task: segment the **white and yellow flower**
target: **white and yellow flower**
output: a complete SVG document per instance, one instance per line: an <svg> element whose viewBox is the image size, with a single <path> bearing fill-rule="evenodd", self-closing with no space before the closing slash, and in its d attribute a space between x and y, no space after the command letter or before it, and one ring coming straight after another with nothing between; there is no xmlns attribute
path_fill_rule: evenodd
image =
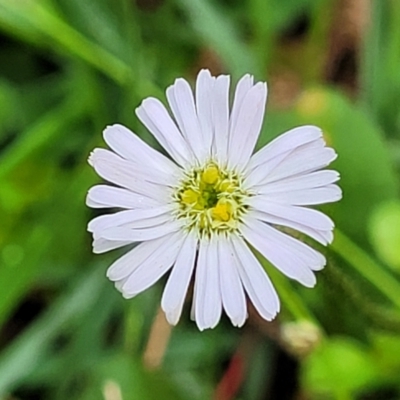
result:
<svg viewBox="0 0 400 400"><path fill-rule="evenodd" d="M282 273L308 287L316 284L315 271L322 269L326 262L324 256L302 242L276 228L280 226L295 229L326 245L332 241L333 221L324 214L307 206L337 201L341 198L341 190L335 183L340 177L336 171L322 170L337 157L334 150L326 146L320 129L313 126L303 126L287 131L252 156L263 122L267 91L266 83L253 83L253 77L246 75L237 83L232 109L229 108L229 76L212 77L208 70L201 70L197 78L195 96L185 79L178 79L166 91L174 120L160 101L154 98L146 98L136 111L138 117L169 155L171 159L154 150L124 126L114 125L104 130L104 138L111 150L95 149L88 160L100 177L116 186L98 185L88 190L87 205L94 208L118 208L122 211L97 217L88 224L93 236L94 253L100 253L135 243L135 247L113 263L106 274L126 298L132 298L152 285L171 269L161 302L169 323L176 324L179 320L190 281L194 274L194 289L192 315L201 330L216 326L224 310L235 326L242 326L247 318L246 294L261 316L267 320L274 319L280 308L278 296L269 278L248 245L253 247Z"/></svg>

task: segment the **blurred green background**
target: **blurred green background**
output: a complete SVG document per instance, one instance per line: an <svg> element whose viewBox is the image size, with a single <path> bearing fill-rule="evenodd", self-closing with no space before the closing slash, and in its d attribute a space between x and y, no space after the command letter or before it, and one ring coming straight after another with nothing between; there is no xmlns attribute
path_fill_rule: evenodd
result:
<svg viewBox="0 0 400 400"><path fill-rule="evenodd" d="M283 400L400 400L400 171L400 0L0 0L0 399L65 399L144 400L148 399ZM151 144L156 145L133 114L142 99L150 95L165 99L164 90L178 76L192 81L200 68L209 68L214 74L230 73L235 81L247 71L269 84L268 111L259 145L297 124L314 124L323 128L326 139L340 154L333 167L341 172L342 202L322 208L337 222L336 239L326 251L329 265L318 276L318 285L314 290L305 289L269 269L282 300L282 311L274 323L262 322L253 311L243 329L233 328L225 316L216 329L200 333L190 320L188 303L178 326L170 330L159 311L162 283L129 301L123 300L105 276L105 270L119 252L93 256L86 224L95 214L83 204L88 188L100 181L86 162L90 150L103 144L101 134L106 125L118 122L127 125Z"/></svg>

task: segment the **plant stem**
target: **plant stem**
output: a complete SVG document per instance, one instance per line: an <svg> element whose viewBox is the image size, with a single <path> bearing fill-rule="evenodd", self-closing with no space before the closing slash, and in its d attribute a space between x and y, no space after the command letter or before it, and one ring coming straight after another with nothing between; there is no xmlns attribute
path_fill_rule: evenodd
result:
<svg viewBox="0 0 400 400"><path fill-rule="evenodd" d="M343 233L337 229L335 231L335 239L331 246L332 250L346 261L373 285L388 299L400 309L400 284L390 272L374 260L363 250L353 242Z"/></svg>

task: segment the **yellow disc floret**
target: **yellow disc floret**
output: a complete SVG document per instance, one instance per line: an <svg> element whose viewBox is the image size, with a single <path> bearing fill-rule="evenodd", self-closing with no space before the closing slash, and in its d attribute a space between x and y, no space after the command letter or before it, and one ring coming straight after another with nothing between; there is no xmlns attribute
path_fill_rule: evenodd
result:
<svg viewBox="0 0 400 400"><path fill-rule="evenodd" d="M201 174L201 178L203 183L212 185L216 183L220 178L219 170L217 166L213 164L210 164Z"/></svg>
<svg viewBox="0 0 400 400"><path fill-rule="evenodd" d="M181 195L181 199L183 203L190 204L195 204L199 199L200 194L191 189L186 189Z"/></svg>
<svg viewBox="0 0 400 400"><path fill-rule="evenodd" d="M230 232L236 230L243 214L246 212L247 208L243 200L250 195L242 189L241 179L237 173L219 168L216 163L210 162L203 167L205 168L194 169L188 172L175 192L173 196L178 205L177 217L186 219L188 229L196 229L200 235L210 235L211 233Z"/></svg>
<svg viewBox="0 0 400 400"><path fill-rule="evenodd" d="M215 206L211 209L212 211L212 217L217 220L226 222L229 221L232 215L232 208L229 203L227 203L225 199L220 199Z"/></svg>

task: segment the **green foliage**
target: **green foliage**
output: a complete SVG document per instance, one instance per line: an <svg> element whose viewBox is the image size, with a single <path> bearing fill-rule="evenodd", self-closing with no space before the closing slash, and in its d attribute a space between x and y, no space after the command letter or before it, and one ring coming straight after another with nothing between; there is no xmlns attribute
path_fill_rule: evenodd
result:
<svg viewBox="0 0 400 400"><path fill-rule="evenodd" d="M233 359L240 358L243 371L236 377L241 387L234 399L272 398L278 381L287 379L284 371L278 378L280 349L294 351L281 329L287 322L309 320L321 336L321 346L310 346L308 357L298 357L301 378L299 392L311 399L378 399L381 393L394 393L393 398L400 397L400 338L399 168L400 140L400 3L395 0L372 1L369 29L362 30L355 51L359 55L351 89L325 71L338 66L339 60L329 61L342 25L334 21L342 6L331 0L172 0L156 1L102 0L0 0L0 209L0 398L83 399L207 399L213 397L219 382L225 377ZM268 80L271 99L259 146L285 130L301 124L319 125L339 156L333 167L341 172L342 202L324 208L337 224L336 241L326 250L329 261L326 272L319 273L323 284L312 291L299 288L262 260L282 299L282 311L276 323L263 324L251 313L249 323L239 331L224 321L214 330L200 333L189 320L189 305L161 355L165 359L157 370L152 370L144 357L161 297L161 284L130 301L123 300L105 277L105 269L119 254L93 256L86 224L95 214L84 205L87 188L100 181L87 164L87 156L94 147L104 147L100 133L105 126L116 122L125 124L154 146L158 146L138 121L133 111L145 97L153 95L165 100L164 89L181 75L192 82L198 69L205 68L232 74L234 83L243 73L253 73L257 79ZM170 333L164 325L158 333L167 340ZM286 96L284 106L275 99L282 93Z"/></svg>
<svg viewBox="0 0 400 400"><path fill-rule="evenodd" d="M385 262L394 269L398 271L400 270L400 250L398 246L400 242L400 203L397 201L393 201L389 202L386 202L377 207L371 215L369 226L369 233L371 238L371 242L378 256Z"/></svg>
<svg viewBox="0 0 400 400"><path fill-rule="evenodd" d="M388 152L383 141L383 134L370 117L355 107L341 95L325 89L313 89L304 93L297 104L296 111L302 124L311 120L323 129L325 140L337 150L339 157L332 166L341 173L340 185L343 191L343 201L338 205L332 206L332 213L338 225L353 237L360 240L364 239L368 221L365 217L370 214L373 208L378 204L383 201L395 198L397 191L397 183L392 164L388 156Z"/></svg>
<svg viewBox="0 0 400 400"><path fill-rule="evenodd" d="M348 394L356 392L368 385L377 373L376 367L365 349L358 343L348 339L334 338L323 344L304 362L304 384L307 390L321 394L329 394L334 398L340 399L349 398Z"/></svg>

